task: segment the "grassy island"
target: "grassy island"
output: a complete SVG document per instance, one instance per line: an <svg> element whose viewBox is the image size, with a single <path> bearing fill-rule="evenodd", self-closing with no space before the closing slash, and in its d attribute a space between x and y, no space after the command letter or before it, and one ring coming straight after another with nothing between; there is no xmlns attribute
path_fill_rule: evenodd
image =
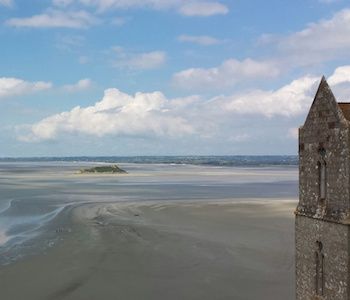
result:
<svg viewBox="0 0 350 300"><path fill-rule="evenodd" d="M110 166L99 166L91 168L85 169L81 169L80 172L81 174L92 173L101 173L116 174L114 173L121 174L126 174L127 172L116 165L112 165Z"/></svg>

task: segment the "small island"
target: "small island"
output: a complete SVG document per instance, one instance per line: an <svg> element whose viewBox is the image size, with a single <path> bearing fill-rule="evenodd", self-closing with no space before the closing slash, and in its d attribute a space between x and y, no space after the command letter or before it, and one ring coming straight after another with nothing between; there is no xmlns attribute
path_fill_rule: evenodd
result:
<svg viewBox="0 0 350 300"><path fill-rule="evenodd" d="M99 166L91 168L85 169L81 169L80 172L81 174L94 173L114 174L127 174L127 172L116 165L112 165L108 166Z"/></svg>

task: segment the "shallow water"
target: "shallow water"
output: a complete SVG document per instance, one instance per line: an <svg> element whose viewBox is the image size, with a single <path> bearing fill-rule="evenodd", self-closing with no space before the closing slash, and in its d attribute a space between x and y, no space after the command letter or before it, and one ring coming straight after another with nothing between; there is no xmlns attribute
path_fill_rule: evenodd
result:
<svg viewBox="0 0 350 300"><path fill-rule="evenodd" d="M0 254L5 251L9 251L45 231L46 227L67 207L75 206L83 203L98 202L140 201L195 200L222 200L235 199L239 201L246 199L296 199L298 191L297 186L297 166L277 167L222 167L164 164L119 164L122 168L128 171L128 175L83 175L76 173L81 168L93 166L92 162L0 162Z"/></svg>

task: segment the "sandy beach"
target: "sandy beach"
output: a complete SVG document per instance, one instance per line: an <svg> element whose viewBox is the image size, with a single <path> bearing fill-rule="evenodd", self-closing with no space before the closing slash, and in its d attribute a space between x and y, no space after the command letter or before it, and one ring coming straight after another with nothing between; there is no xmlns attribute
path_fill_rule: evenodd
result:
<svg viewBox="0 0 350 300"><path fill-rule="evenodd" d="M37 166L25 172L10 167L11 172L7 169L0 174L0 186L2 190L3 211L0 215L0 220L5 228L3 238L10 240L1 247L0 288L2 300L78 299L120 299L124 300L149 299L294 299L294 211L297 198L293 196L296 176L295 169L246 169L175 166L129 166L133 174L122 177L104 176L78 176L71 172L76 167L59 166L52 173L52 167L39 170ZM25 231L21 228L31 225L34 229ZM19 196L9 202L8 198L15 195ZM10 221L14 223L12 227L5 225Z"/></svg>
<svg viewBox="0 0 350 300"><path fill-rule="evenodd" d="M277 201L261 203L212 203L124 204L94 205L78 207L73 211L71 221L58 232L64 241L41 256L35 256L0 269L0 283L2 299L173 299L293 299L294 287L293 275L294 265L293 209L296 203L292 201Z"/></svg>

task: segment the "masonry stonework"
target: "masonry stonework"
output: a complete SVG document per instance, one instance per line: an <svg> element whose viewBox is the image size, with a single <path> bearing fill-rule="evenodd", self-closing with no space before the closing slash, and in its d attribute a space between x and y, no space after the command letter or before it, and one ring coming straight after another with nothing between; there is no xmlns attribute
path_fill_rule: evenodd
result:
<svg viewBox="0 0 350 300"><path fill-rule="evenodd" d="M304 125L299 130L299 203L296 210L296 222L295 227L296 233L296 300L320 299L325 300L341 300L350 299L350 173L350 135L349 131L350 103L338 103L324 78L323 77Z"/></svg>
<svg viewBox="0 0 350 300"><path fill-rule="evenodd" d="M349 226L327 222L302 216L296 216L296 255L297 300L322 299L350 299L348 295L349 269ZM324 262L324 286L323 295L317 295L316 290L316 260L315 253L317 250L317 241L323 242Z"/></svg>

